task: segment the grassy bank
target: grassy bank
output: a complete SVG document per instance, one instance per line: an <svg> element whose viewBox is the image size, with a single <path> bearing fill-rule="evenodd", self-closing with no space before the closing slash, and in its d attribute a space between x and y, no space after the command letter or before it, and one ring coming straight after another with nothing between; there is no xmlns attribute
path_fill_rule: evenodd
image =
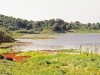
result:
<svg viewBox="0 0 100 75"><path fill-rule="evenodd" d="M70 34L71 33L77 33L75 34L82 33L87 33L85 34L92 33L100 33L100 30L89 30L85 29L87 30L70 30L67 32L65 32Z"/></svg>
<svg viewBox="0 0 100 75"><path fill-rule="evenodd" d="M80 53L75 54L77 53L70 54L69 52L65 51L59 51L54 54L45 54L47 53L36 51L38 52L32 51L28 51L30 52L23 52L16 55L19 56L24 56L28 55L32 57L29 59L25 59L20 62L12 61L8 61L4 59L2 60L0 60L0 74L3 75L99 75L100 73L100 55L94 54L88 54L87 56L87 53L83 53L83 51L80 55Z"/></svg>
<svg viewBox="0 0 100 75"><path fill-rule="evenodd" d="M9 49L0 49L0 55L9 53L13 53L13 51Z"/></svg>
<svg viewBox="0 0 100 75"><path fill-rule="evenodd" d="M20 38L25 39L56 39L54 37L46 36L36 35L38 36L34 36L26 37L28 36L22 37Z"/></svg>
<svg viewBox="0 0 100 75"><path fill-rule="evenodd" d="M13 42L10 43L2 43L0 44L0 48L5 48L3 49L9 48L15 45L14 44Z"/></svg>
<svg viewBox="0 0 100 75"><path fill-rule="evenodd" d="M22 33L12 32L12 35L14 39L18 38L16 39L20 38L22 38L20 37L24 35Z"/></svg>

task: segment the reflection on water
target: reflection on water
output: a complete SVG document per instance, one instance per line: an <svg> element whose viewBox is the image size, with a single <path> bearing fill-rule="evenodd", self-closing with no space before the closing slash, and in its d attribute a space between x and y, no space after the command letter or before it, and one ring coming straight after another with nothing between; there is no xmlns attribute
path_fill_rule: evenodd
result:
<svg viewBox="0 0 100 75"><path fill-rule="evenodd" d="M16 39L19 40L15 43L18 44L12 48L14 49L14 48L18 49L18 48L23 51L32 50L52 50L63 49L78 48L79 48L81 44L84 51L85 50L87 46L92 45L91 48L93 47L94 49L95 44L99 44L100 42L100 34L59 34L55 35L51 35L56 38L58 39L33 39L35 40L29 39ZM31 35L28 36L35 36L31 34ZM41 36L43 36L42 34Z"/></svg>

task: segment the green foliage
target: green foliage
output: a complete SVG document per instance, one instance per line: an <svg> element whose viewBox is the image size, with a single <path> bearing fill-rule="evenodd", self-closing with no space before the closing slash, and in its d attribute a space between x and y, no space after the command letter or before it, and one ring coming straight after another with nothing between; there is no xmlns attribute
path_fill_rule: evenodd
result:
<svg viewBox="0 0 100 75"><path fill-rule="evenodd" d="M4 28L0 28L0 43L5 42L10 42L14 41L13 37L12 37L10 32Z"/></svg>
<svg viewBox="0 0 100 75"><path fill-rule="evenodd" d="M0 49L0 55L3 54L12 53L12 50L4 49Z"/></svg>
<svg viewBox="0 0 100 75"><path fill-rule="evenodd" d="M39 55L44 55L42 53L34 51L30 51L26 52L23 52L16 55L17 56L32 56L33 57Z"/></svg>
<svg viewBox="0 0 100 75"><path fill-rule="evenodd" d="M0 15L0 27L5 27L12 31L16 31L20 33L62 33L69 32L73 30L76 30L74 31L78 30L78 32L81 31L85 32L83 31L88 30L90 31L93 30L99 30L100 32L100 24L98 23L89 23L85 24L78 22L80 21L70 22L70 23L63 21L65 20L59 19L53 19L41 21L30 21L17 18L15 18L3 15Z"/></svg>
<svg viewBox="0 0 100 75"><path fill-rule="evenodd" d="M11 32L14 39L16 39L17 37L17 39L21 37L22 36L24 35L22 33L12 32Z"/></svg>

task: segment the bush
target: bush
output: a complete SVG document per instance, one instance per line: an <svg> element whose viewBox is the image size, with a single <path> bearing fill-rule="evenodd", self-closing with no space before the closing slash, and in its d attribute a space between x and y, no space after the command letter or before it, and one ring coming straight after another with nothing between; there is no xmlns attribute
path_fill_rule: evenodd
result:
<svg viewBox="0 0 100 75"><path fill-rule="evenodd" d="M46 64L51 64L51 62L50 61L46 61Z"/></svg>
<svg viewBox="0 0 100 75"><path fill-rule="evenodd" d="M2 28L0 28L0 42L13 42L14 40L14 38L13 38L11 33L9 31L5 30Z"/></svg>
<svg viewBox="0 0 100 75"><path fill-rule="evenodd" d="M5 58L8 60L13 61L13 58L9 57Z"/></svg>
<svg viewBox="0 0 100 75"><path fill-rule="evenodd" d="M0 55L0 59L4 59L4 56Z"/></svg>

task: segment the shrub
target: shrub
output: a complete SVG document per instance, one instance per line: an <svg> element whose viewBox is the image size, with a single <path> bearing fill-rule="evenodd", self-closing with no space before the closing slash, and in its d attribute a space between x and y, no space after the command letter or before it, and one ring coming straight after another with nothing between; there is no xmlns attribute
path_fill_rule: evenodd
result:
<svg viewBox="0 0 100 75"><path fill-rule="evenodd" d="M50 61L46 61L46 64L51 64L51 62Z"/></svg>
<svg viewBox="0 0 100 75"><path fill-rule="evenodd" d="M0 55L0 59L4 59L4 56Z"/></svg>
<svg viewBox="0 0 100 75"><path fill-rule="evenodd" d="M13 61L13 58L9 57L5 58L8 60Z"/></svg>
<svg viewBox="0 0 100 75"><path fill-rule="evenodd" d="M7 30L0 28L0 42L13 42L14 40L14 38L13 38L11 33Z"/></svg>

